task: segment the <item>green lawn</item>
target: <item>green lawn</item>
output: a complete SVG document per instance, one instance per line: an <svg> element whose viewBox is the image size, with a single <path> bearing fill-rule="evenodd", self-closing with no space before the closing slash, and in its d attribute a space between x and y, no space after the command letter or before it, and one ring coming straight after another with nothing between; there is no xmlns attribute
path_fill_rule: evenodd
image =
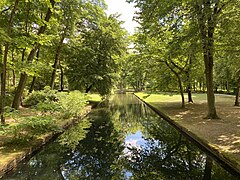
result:
<svg viewBox="0 0 240 180"><path fill-rule="evenodd" d="M90 97L90 101L94 101L95 102L99 101L99 103L102 99L102 97L98 94L86 94Z"/></svg>
<svg viewBox="0 0 240 180"><path fill-rule="evenodd" d="M181 98L180 94L174 93L163 92L159 93L154 93L142 92L138 92L140 93L135 93L136 95L145 101L151 103L157 103L166 102L170 103L177 102L181 102ZM232 95L219 94L215 94L215 99L217 103L219 102L234 103L234 96ZM192 93L193 102L194 101L199 102L203 101L207 101L207 95L204 93ZM187 102L187 94L185 93L184 92L185 102Z"/></svg>

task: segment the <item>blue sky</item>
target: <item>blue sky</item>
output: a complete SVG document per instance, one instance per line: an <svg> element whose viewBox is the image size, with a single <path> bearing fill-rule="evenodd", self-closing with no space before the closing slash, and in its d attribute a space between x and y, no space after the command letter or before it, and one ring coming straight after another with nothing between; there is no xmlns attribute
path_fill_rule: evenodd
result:
<svg viewBox="0 0 240 180"><path fill-rule="evenodd" d="M108 15L111 14L117 13L121 14L120 20L125 21L125 24L124 22L123 27L127 29L130 34L133 34L134 30L134 29L137 25L137 23L136 22L132 20L134 15L134 13L136 10L133 5L128 3L124 0L105 0L106 4L108 5L108 9L107 13Z"/></svg>

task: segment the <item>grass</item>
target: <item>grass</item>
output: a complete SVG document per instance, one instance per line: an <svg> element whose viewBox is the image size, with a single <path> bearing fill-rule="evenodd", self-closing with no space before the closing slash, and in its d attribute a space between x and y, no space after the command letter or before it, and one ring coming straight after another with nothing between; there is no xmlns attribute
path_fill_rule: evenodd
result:
<svg viewBox="0 0 240 180"><path fill-rule="evenodd" d="M233 106L234 104L235 97L231 95L227 95L219 94L215 95L216 103L216 109L218 114L221 119L215 120L204 119L207 114L207 100L206 94L193 94L193 99L194 103L186 103L185 109L181 108L181 99L180 95L176 94L168 93L136 93L136 95L145 101L149 103L167 115L176 122L190 131L216 149L230 159L235 162L240 171L240 107ZM185 98L187 97L185 93Z"/></svg>
<svg viewBox="0 0 240 180"><path fill-rule="evenodd" d="M90 96L90 101L99 102L103 99L102 98L99 94L88 94L89 98Z"/></svg>

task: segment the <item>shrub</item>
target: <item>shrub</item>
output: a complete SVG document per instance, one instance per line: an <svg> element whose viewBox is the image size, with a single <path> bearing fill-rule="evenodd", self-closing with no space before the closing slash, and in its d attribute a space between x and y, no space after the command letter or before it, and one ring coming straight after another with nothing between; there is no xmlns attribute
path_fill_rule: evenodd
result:
<svg viewBox="0 0 240 180"><path fill-rule="evenodd" d="M58 111L62 110L61 109L61 108L57 102L49 101L43 101L45 102L41 102L36 105L36 109L42 112L48 112L52 113Z"/></svg>
<svg viewBox="0 0 240 180"><path fill-rule="evenodd" d="M73 91L69 93L59 93L57 94L58 102L61 107L64 114L66 118L73 117L77 117L81 114L84 107L87 103L87 96L79 91Z"/></svg>
<svg viewBox="0 0 240 180"><path fill-rule="evenodd" d="M40 135L49 132L58 132L62 130L55 124L55 122L51 116L30 116L28 117L24 117L21 121L20 123L16 123L4 126L1 126L1 132L0 134L5 135L12 136L11 140L8 142L11 143L23 144L29 141L38 135Z"/></svg>
<svg viewBox="0 0 240 180"><path fill-rule="evenodd" d="M48 132L56 132L60 130L60 129L56 124L52 117L50 116L29 116L31 117L26 117L25 116L23 125L25 126L26 131L30 132L33 136L36 135Z"/></svg>
<svg viewBox="0 0 240 180"><path fill-rule="evenodd" d="M5 117L9 117L13 119L15 119L19 117L19 111L11 107L7 106L5 106L4 111L4 115Z"/></svg>
<svg viewBox="0 0 240 180"><path fill-rule="evenodd" d="M49 88L48 86L43 89L45 90L35 91L34 91L30 94L24 99L23 104L27 106L36 106L38 103L46 101L56 101L56 95L57 91L55 90L50 90L50 86Z"/></svg>

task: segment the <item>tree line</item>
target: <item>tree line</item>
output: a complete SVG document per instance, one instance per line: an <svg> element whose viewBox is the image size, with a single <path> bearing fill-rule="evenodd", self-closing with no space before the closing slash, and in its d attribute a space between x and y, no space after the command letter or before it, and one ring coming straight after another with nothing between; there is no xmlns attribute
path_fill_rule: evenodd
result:
<svg viewBox="0 0 240 180"><path fill-rule="evenodd" d="M239 107L240 69L240 47L239 40L240 34L239 30L240 24L240 0L234 0L170 0L146 1L144 0L128 0L128 2L133 3L138 10L134 19L141 25L132 38L135 45L133 50L123 62L123 66L127 67L122 74L125 84L130 84L135 90L139 91L145 89L165 91L176 91L180 92L182 99L182 108L185 104L184 99L184 92L188 92L188 101L193 102L191 91L202 91L207 93L208 110L208 114L206 118L214 119L218 118L215 106L215 99L214 92L222 91L229 94L231 93L236 95L235 101L235 105Z"/></svg>
<svg viewBox="0 0 240 180"><path fill-rule="evenodd" d="M34 90L40 90L47 86L63 91L64 89L72 90L76 89L87 92L93 90L103 95L109 94L116 78L116 73L118 70L118 60L123 54L127 46L127 31L121 27L122 22L118 20L119 14L107 15L105 11L107 6L103 0L90 0L86 1L80 0L32 0L28 1L14 0L5 0L0 2L0 47L1 69L1 101L0 105L1 123L5 123L4 112L4 107L9 106L18 110L23 98Z"/></svg>

